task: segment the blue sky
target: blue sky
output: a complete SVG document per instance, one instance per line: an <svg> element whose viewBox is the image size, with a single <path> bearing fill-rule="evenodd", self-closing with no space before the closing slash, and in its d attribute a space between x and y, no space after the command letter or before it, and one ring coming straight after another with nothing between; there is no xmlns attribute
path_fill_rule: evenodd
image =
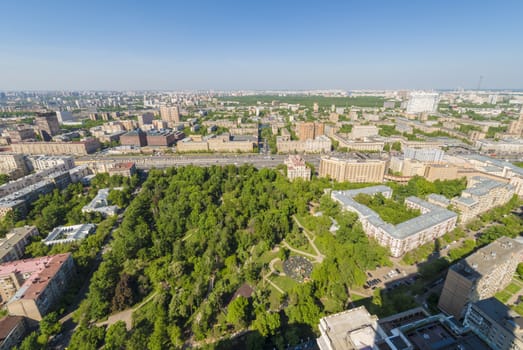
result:
<svg viewBox="0 0 523 350"><path fill-rule="evenodd" d="M219 0L152 1L23 0L0 2L0 33L0 89L260 89L386 89L475 88L482 74L484 88L523 88L523 1L441 0L324 1L270 0L261 1Z"/></svg>

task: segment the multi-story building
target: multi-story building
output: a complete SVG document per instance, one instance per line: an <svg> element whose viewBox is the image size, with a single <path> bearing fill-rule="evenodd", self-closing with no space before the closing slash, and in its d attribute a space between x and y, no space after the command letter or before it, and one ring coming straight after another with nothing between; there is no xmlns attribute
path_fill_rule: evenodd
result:
<svg viewBox="0 0 523 350"><path fill-rule="evenodd" d="M301 122L296 124L297 134L300 141L304 141L309 139L313 140L319 136L324 135L324 124L317 122Z"/></svg>
<svg viewBox="0 0 523 350"><path fill-rule="evenodd" d="M82 212L86 213L91 212L98 212L105 216L111 216L116 214L118 210L118 207L114 205L110 205L108 198L110 190L109 188L103 188L105 189L100 189L94 199L88 204L82 208Z"/></svg>
<svg viewBox="0 0 523 350"><path fill-rule="evenodd" d="M28 171L25 161L24 156L19 154L0 153L0 174L6 174L10 176L10 179L15 179L25 175Z"/></svg>
<svg viewBox="0 0 523 350"><path fill-rule="evenodd" d="M374 125L354 125L349 135L351 139L363 139L367 137L375 136L379 135L378 134L379 129Z"/></svg>
<svg viewBox="0 0 523 350"><path fill-rule="evenodd" d="M429 148L417 148L405 147L403 150L404 156L405 158L412 159L429 162L439 162L443 160L444 153L445 152L438 148L431 149Z"/></svg>
<svg viewBox="0 0 523 350"><path fill-rule="evenodd" d="M22 316L4 316L0 321L0 350L11 350L21 342L26 335L28 333L29 329L26 318Z"/></svg>
<svg viewBox="0 0 523 350"><path fill-rule="evenodd" d="M72 169L74 166L74 158L70 156L28 156L27 160L33 170L38 171L51 168L55 169L55 171L66 171Z"/></svg>
<svg viewBox="0 0 523 350"><path fill-rule="evenodd" d="M502 205L506 203L511 199L515 192L514 186L500 181L477 176L469 179L467 188L462 193L460 197L453 198L451 202L460 212L460 219L462 223L465 223L476 217L480 214L494 207Z"/></svg>
<svg viewBox="0 0 523 350"><path fill-rule="evenodd" d="M292 140L291 141L290 136L281 136L277 137L276 144L278 153L326 153L331 151L332 146L332 142L327 136L322 135L312 139L308 139L304 141Z"/></svg>
<svg viewBox="0 0 523 350"><path fill-rule="evenodd" d="M386 186L379 185L360 189L344 191L332 191L331 196L335 201L339 202L344 210L355 212L358 216L365 232L369 237L373 238L381 245L389 248L392 257L399 257L411 250L415 249L424 244L435 240L456 227L457 218L457 214L440 206L432 204L416 197L409 197L405 199L405 205L410 208L421 210L421 215L409 220L395 225L385 222L377 213L366 206L359 203L353 199L356 195L361 194L375 195L381 193L384 197L389 198L392 196L392 190Z"/></svg>
<svg viewBox="0 0 523 350"><path fill-rule="evenodd" d="M162 146L167 147L171 146L175 143L176 139L175 133L172 131L167 129L165 130L149 130L146 134L147 145L152 146Z"/></svg>
<svg viewBox="0 0 523 350"><path fill-rule="evenodd" d="M484 341L489 345L492 350L508 350L523 349L523 318L504 304L499 301L495 298L489 298L469 304L465 318L464 325L468 327Z"/></svg>
<svg viewBox="0 0 523 350"><path fill-rule="evenodd" d="M523 260L523 245L512 239L507 237L502 237L477 251L473 254L451 266L448 271L441 295L439 300L438 307L445 312L452 315L458 319L462 318L469 303L474 302L494 296L494 294L506 287L510 282L519 262Z"/></svg>
<svg viewBox="0 0 523 350"><path fill-rule="evenodd" d="M338 146L341 148L347 148L347 150L352 151L377 152L383 151L384 146L386 142L378 140L374 138L366 138L363 140L350 140L345 138L339 134L333 133L331 137L338 142Z"/></svg>
<svg viewBox="0 0 523 350"><path fill-rule="evenodd" d="M130 177L136 173L136 166L134 162L121 162L115 164L107 170L110 176L117 175L128 177Z"/></svg>
<svg viewBox="0 0 523 350"><path fill-rule="evenodd" d="M254 146L257 142L257 137L241 136L233 136L228 133L226 133L219 135L215 136L213 135L207 139L208 146L210 151L217 152L241 152L250 153L254 151Z"/></svg>
<svg viewBox="0 0 523 350"><path fill-rule="evenodd" d="M59 121L55 112L47 112L45 113L37 113L35 119L35 123L36 127L39 131L41 136L44 141L50 141L54 135L56 135L59 133L60 129Z"/></svg>
<svg viewBox="0 0 523 350"><path fill-rule="evenodd" d="M386 168L386 162L382 160L368 160L342 159L331 157L322 157L320 162L319 177L328 177L339 182L347 181L352 182L371 182L378 183L383 181Z"/></svg>
<svg viewBox="0 0 523 350"><path fill-rule="evenodd" d="M520 114L519 119L510 123L507 133L516 137L523 137L523 110Z"/></svg>
<svg viewBox="0 0 523 350"><path fill-rule="evenodd" d="M54 228L45 239L41 240L45 245L50 246L60 244L70 243L81 240L85 238L91 233L95 231L96 226L93 224L79 224L81 225L65 226L59 226Z"/></svg>
<svg viewBox="0 0 523 350"><path fill-rule="evenodd" d="M160 106L160 111L161 119L169 124L170 127L175 124L180 122L180 118L179 111L177 106L167 107L169 106L162 106L161 108Z"/></svg>
<svg viewBox="0 0 523 350"><path fill-rule="evenodd" d="M310 180L311 174L311 168L307 167L304 160L301 156L297 155L290 155L288 159L284 162L287 167L287 178L291 181L298 178L301 178L307 181Z"/></svg>
<svg viewBox="0 0 523 350"><path fill-rule="evenodd" d="M30 142L12 143L11 148L12 152L17 153L37 155L45 154L48 155L87 155L95 152L100 148L100 144L95 138L82 141L74 142Z"/></svg>
<svg viewBox="0 0 523 350"><path fill-rule="evenodd" d="M25 226L23 227L15 228L10 231L6 234L5 238L0 239L0 262L6 262L21 259L24 254L26 245L30 243L30 238L39 234L38 229L33 226Z"/></svg>
<svg viewBox="0 0 523 350"><path fill-rule="evenodd" d="M70 253L56 255L37 258L13 261L6 263L0 265L0 295L10 315L24 316L35 321L40 321L42 317L54 308L62 296L69 282L75 273L74 263Z"/></svg>
<svg viewBox="0 0 523 350"><path fill-rule="evenodd" d="M146 133L144 133L141 129L137 128L137 129L127 132L127 133L120 136L120 141L121 145L126 146L133 146L142 147L147 145L147 138Z"/></svg>
<svg viewBox="0 0 523 350"><path fill-rule="evenodd" d="M17 143L26 140L34 139L35 137L35 133L33 129L27 125L23 124L21 125L16 125L13 129L9 129L7 132L8 136L10 140L10 143Z"/></svg>
<svg viewBox="0 0 523 350"><path fill-rule="evenodd" d="M424 113L428 112L429 113L435 112L437 110L439 99L438 93L416 92L411 92L409 98L406 110L408 114Z"/></svg>
<svg viewBox="0 0 523 350"><path fill-rule="evenodd" d="M138 126L143 129L144 125L148 125L152 124L154 118L154 114L150 112L146 112L148 113L143 113L143 114L138 116Z"/></svg>
<svg viewBox="0 0 523 350"><path fill-rule="evenodd" d="M481 151L489 153L517 154L523 153L523 139L519 138L508 139L496 141L494 140L476 140L475 146Z"/></svg>
<svg viewBox="0 0 523 350"><path fill-rule="evenodd" d="M61 125L65 123L65 122L69 122L73 121L73 116L71 112L67 111L56 111L56 116L59 124Z"/></svg>

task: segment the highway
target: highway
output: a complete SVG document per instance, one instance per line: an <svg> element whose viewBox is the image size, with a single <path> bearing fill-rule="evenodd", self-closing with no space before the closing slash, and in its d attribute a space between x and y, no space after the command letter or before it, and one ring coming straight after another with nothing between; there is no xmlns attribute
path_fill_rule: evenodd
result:
<svg viewBox="0 0 523 350"><path fill-rule="evenodd" d="M251 164L257 168L273 168L282 163L289 156L285 155L241 154L237 155L198 154L172 155L125 155L119 156L100 154L94 154L89 156L77 157L75 161L77 165L87 164L95 162L105 162L109 163L120 162L135 162L137 169L147 170L153 168L165 168L175 166L181 166L192 165L201 166L224 165L238 165ZM318 169L320 161L320 155L306 155L302 157L306 160L305 161L311 163Z"/></svg>

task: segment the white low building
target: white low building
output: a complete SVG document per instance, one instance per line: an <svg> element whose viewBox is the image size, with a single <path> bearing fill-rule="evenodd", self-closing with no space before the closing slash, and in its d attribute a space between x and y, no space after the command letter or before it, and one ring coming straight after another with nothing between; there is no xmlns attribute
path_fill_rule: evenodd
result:
<svg viewBox="0 0 523 350"><path fill-rule="evenodd" d="M46 245L52 245L70 243L86 238L89 234L95 231L95 224L79 224L81 225L65 226L59 226L53 229L46 238L41 241Z"/></svg>
<svg viewBox="0 0 523 350"><path fill-rule="evenodd" d="M375 195L381 193L385 198L390 198L392 194L392 190L387 186L379 185L360 189L343 191L332 191L331 196L334 200L342 205L343 209L357 213L366 234L377 241L380 245L388 247L393 257L399 257L411 250L415 249L424 244L435 240L456 227L457 218L457 214L451 211L413 196L406 198L405 203L407 207L420 210L422 215L396 225L385 222L378 214L366 206L355 201L353 197L361 193L371 195Z"/></svg>
<svg viewBox="0 0 523 350"><path fill-rule="evenodd" d="M87 205L82 208L82 213L93 212L97 212L101 213L104 217L109 216L116 215L118 211L118 206L109 204L108 198L110 190L108 187L104 189L100 189L97 194L95 198Z"/></svg>

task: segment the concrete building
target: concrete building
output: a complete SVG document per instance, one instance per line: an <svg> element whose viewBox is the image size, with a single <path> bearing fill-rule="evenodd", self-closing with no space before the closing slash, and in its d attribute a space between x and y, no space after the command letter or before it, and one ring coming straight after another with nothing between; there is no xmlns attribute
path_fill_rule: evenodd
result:
<svg viewBox="0 0 523 350"><path fill-rule="evenodd" d="M358 140L350 140L345 138L341 135L337 133L333 133L331 137L338 142L338 146L341 148L347 148L347 150L352 151L375 152L382 152L385 145L385 142L374 138L365 138L362 140L356 141Z"/></svg>
<svg viewBox="0 0 523 350"><path fill-rule="evenodd" d="M121 145L126 146L131 146L142 147L147 145L147 138L146 133L145 133L140 129L138 128L136 129L128 132L120 136L120 141Z"/></svg>
<svg viewBox="0 0 523 350"><path fill-rule="evenodd" d="M475 145L480 151L489 153L490 154L494 154L498 153L505 154L519 154L523 153L523 139L519 138L515 138L513 139L506 139L497 141L484 139L485 140L477 140Z"/></svg>
<svg viewBox="0 0 523 350"><path fill-rule="evenodd" d="M386 166L386 162L382 160L366 160L346 159L342 159L331 157L322 157L320 162L319 175L321 177L328 177L339 182L349 181L350 182L383 182Z"/></svg>
<svg viewBox="0 0 523 350"><path fill-rule="evenodd" d="M146 112L141 115L138 116L138 126L141 128L145 127L143 126L145 125L149 125L153 123L154 115L154 114L150 112Z"/></svg>
<svg viewBox="0 0 523 350"><path fill-rule="evenodd" d="M276 138L276 144L278 153L326 153L331 151L332 146L332 142L327 136L322 135L312 139L308 139L304 141L295 141L291 140L289 136L280 136Z"/></svg>
<svg viewBox="0 0 523 350"><path fill-rule="evenodd" d="M29 328L25 317L21 316L4 316L0 321L0 350L10 350L19 345L27 334L29 330Z"/></svg>
<svg viewBox="0 0 523 350"><path fill-rule="evenodd" d="M81 240L85 238L90 234L94 232L96 227L94 224L79 224L81 225L65 226L59 226L54 228L45 239L41 240L45 245L50 246L58 244L62 244L75 242Z"/></svg>
<svg viewBox="0 0 523 350"><path fill-rule="evenodd" d="M522 111L519 116L518 120L511 122L507 131L507 133L514 136L515 137L523 137L523 111Z"/></svg>
<svg viewBox="0 0 523 350"><path fill-rule="evenodd" d="M22 142L26 140L30 140L35 138L35 133L33 129L27 125L23 124L21 125L16 125L14 128L7 130L7 134L9 138L10 143L17 143Z"/></svg>
<svg viewBox="0 0 523 350"><path fill-rule="evenodd" d="M297 155L290 155L288 159L284 162L287 167L287 178L292 181L295 179L300 178L309 181L311 177L311 169L306 166L305 162L301 156Z"/></svg>
<svg viewBox="0 0 523 350"><path fill-rule="evenodd" d="M319 136L324 135L324 124L317 122L301 122L296 124L297 135L300 141L304 141L309 139L313 140Z"/></svg>
<svg viewBox="0 0 523 350"><path fill-rule="evenodd" d="M12 154L0 153L0 174L4 174L9 175L10 179L15 179L23 176L28 173L28 169L26 165L24 156L19 154Z"/></svg>
<svg viewBox="0 0 523 350"><path fill-rule="evenodd" d="M136 166L134 162L119 162L121 163L116 163L110 167L107 171L108 172L110 176L117 175L128 177L130 177L136 173Z"/></svg>
<svg viewBox="0 0 523 350"><path fill-rule="evenodd" d="M463 317L468 304L494 296L494 294L503 289L510 283L518 264L523 258L523 244L517 242L517 241L507 237L502 237L477 251L473 254L451 266L448 271L438 305L441 310L459 319Z"/></svg>
<svg viewBox="0 0 523 350"><path fill-rule="evenodd" d="M171 127L175 124L180 122L179 108L176 106L167 107L169 106L163 106L160 109L161 120L168 122L169 127Z"/></svg>
<svg viewBox="0 0 523 350"><path fill-rule="evenodd" d="M508 202L515 193L513 185L483 177L474 177L469 179L467 187L462 193L460 197L452 198L451 203L460 213L460 222L465 223L494 207L502 205Z"/></svg>
<svg viewBox="0 0 523 350"><path fill-rule="evenodd" d="M55 111L56 115L59 125L61 125L67 122L72 122L73 120L73 116L71 112L67 111Z"/></svg>
<svg viewBox="0 0 523 350"><path fill-rule="evenodd" d="M415 92L411 92L409 98L406 110L408 114L427 113L432 113L436 111L438 106L439 100L439 93Z"/></svg>
<svg viewBox="0 0 523 350"><path fill-rule="evenodd" d="M349 211L355 212L358 216L365 232L369 237L373 238L381 245L389 248L392 257L399 257L411 250L415 249L424 244L435 240L456 227L457 218L457 214L440 206L432 204L416 197L409 197L405 199L405 205L410 208L421 210L421 215L407 221L394 225L383 221L379 215L368 207L357 202L352 198L361 193L371 195L381 194L388 199L392 196L392 190L386 186L379 185L360 189L345 191L332 191L331 195L332 199L341 204L342 208Z"/></svg>
<svg viewBox="0 0 523 350"><path fill-rule="evenodd" d="M39 171L46 169L55 169L55 171L66 171L72 169L75 165L73 156L62 156L28 156L27 160L32 170Z"/></svg>
<svg viewBox="0 0 523 350"><path fill-rule="evenodd" d="M82 208L82 212L86 213L91 212L97 212L101 213L104 217L109 216L116 215L119 208L115 205L110 205L108 199L109 194L110 190L109 188L103 188L105 189L100 189L94 199L87 205Z"/></svg>
<svg viewBox="0 0 523 350"><path fill-rule="evenodd" d="M445 152L438 148L431 149L429 148L417 148L405 147L403 150L404 156L405 158L428 162L441 162L443 159L444 153Z"/></svg>
<svg viewBox="0 0 523 350"><path fill-rule="evenodd" d="M490 298L478 301L470 304L465 317L464 325L467 326L494 350L506 350L523 349L523 318L515 312L495 298Z"/></svg>
<svg viewBox="0 0 523 350"><path fill-rule="evenodd" d="M25 226L23 227L15 228L8 232L4 238L0 239L0 262L2 263L10 261L17 260L22 258L24 254L26 245L30 243L30 238L39 234L38 229L33 226Z"/></svg>
<svg viewBox="0 0 523 350"><path fill-rule="evenodd" d="M20 316L24 316L31 320L38 321L56 306L63 294L67 286L75 273L74 263L70 253L56 255L30 259L20 260L5 263L0 265L0 294L2 301L11 315Z"/></svg>
<svg viewBox="0 0 523 350"><path fill-rule="evenodd" d="M15 153L38 155L44 154L49 155L87 155L96 152L100 147L100 143L94 139L87 139L89 140L74 142L27 142L15 143L11 145L11 151Z"/></svg>
<svg viewBox="0 0 523 350"><path fill-rule="evenodd" d="M44 141L50 141L54 135L57 135L60 131L60 127L56 113L57 112L48 112L46 113L37 113L35 119L35 123L36 127L40 133L41 136Z"/></svg>
<svg viewBox="0 0 523 350"><path fill-rule="evenodd" d="M151 130L146 133L146 139L147 145L152 146L157 146L170 147L175 143L176 139L175 133L168 129L163 130Z"/></svg>
<svg viewBox="0 0 523 350"><path fill-rule="evenodd" d="M377 344L387 336L381 329L378 324L378 317L369 313L363 306L359 307L324 317L320 319L319 328L321 334L317 341L318 346L320 350L342 350L379 349Z"/></svg>
<svg viewBox="0 0 523 350"><path fill-rule="evenodd" d="M432 182L436 180L450 180L457 179L465 175L460 174L460 167L453 164L447 163L442 164L427 164L425 168L425 172L423 176L428 180Z"/></svg>
<svg viewBox="0 0 523 350"><path fill-rule="evenodd" d="M379 129L374 125L354 125L350 133L349 137L352 139L363 139L368 137L377 136L378 134Z"/></svg>

